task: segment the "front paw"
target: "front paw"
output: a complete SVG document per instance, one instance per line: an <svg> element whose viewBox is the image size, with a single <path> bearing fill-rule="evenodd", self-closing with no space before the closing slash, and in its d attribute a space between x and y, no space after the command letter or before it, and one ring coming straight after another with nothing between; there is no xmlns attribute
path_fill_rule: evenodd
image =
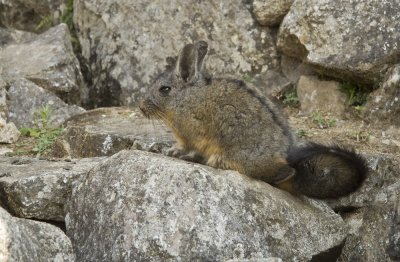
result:
<svg viewBox="0 0 400 262"><path fill-rule="evenodd" d="M175 157L178 158L184 155L188 154L188 152L187 151L175 146L171 147L170 149L166 150L166 155L171 157Z"/></svg>
<svg viewBox="0 0 400 262"><path fill-rule="evenodd" d="M184 155L179 156L179 158L183 160L197 163L204 164L205 162L204 158L199 154L193 151L190 152Z"/></svg>

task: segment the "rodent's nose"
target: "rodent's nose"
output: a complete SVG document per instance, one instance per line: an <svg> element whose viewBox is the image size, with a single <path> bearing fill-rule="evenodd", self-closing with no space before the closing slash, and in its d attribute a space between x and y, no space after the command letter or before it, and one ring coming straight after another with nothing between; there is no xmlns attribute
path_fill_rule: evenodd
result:
<svg viewBox="0 0 400 262"><path fill-rule="evenodd" d="M149 102L148 103L147 99L142 99L139 103L139 108L143 115L147 118L149 118L148 106L147 106Z"/></svg>

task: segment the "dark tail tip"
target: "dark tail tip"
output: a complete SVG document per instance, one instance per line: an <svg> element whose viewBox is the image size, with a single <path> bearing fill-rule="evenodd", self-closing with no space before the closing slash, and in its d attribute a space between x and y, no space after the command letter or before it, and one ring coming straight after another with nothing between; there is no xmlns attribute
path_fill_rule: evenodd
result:
<svg viewBox="0 0 400 262"><path fill-rule="evenodd" d="M328 146L312 143L307 144L293 148L289 151L288 160L289 165L296 169L296 175L294 179L294 185L299 192L305 195L316 198L336 198L347 195L357 190L362 184L365 179L368 172L368 166L366 160L352 149L348 149L338 145Z"/></svg>

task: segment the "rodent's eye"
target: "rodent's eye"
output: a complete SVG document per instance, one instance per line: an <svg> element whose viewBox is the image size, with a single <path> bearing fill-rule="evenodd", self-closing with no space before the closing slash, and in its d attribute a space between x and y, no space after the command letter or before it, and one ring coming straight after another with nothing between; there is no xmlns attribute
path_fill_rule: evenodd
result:
<svg viewBox="0 0 400 262"><path fill-rule="evenodd" d="M163 95L168 95L171 90L171 87L170 86L166 86L164 85L159 88L159 92Z"/></svg>

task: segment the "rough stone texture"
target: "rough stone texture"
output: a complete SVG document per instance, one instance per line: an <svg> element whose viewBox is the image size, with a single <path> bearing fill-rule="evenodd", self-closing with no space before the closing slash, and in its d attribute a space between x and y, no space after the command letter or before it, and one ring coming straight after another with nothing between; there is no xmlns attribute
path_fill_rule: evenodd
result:
<svg viewBox="0 0 400 262"><path fill-rule="evenodd" d="M21 79L12 83L8 91L8 106L9 114L8 119L18 127L32 127L35 123L35 115L42 107L47 105L51 109L50 120L50 124L57 126L61 125L65 120L74 115L86 111L82 108L75 105L68 105L55 95L32 82L25 79Z"/></svg>
<svg viewBox="0 0 400 262"><path fill-rule="evenodd" d="M329 115L342 116L345 110L346 95L339 90L339 83L332 81L320 81L317 77L311 76L300 76L297 86L297 93L301 105L301 109L303 113L307 114L318 111L331 114Z"/></svg>
<svg viewBox="0 0 400 262"><path fill-rule="evenodd" d="M290 80L290 81L293 85L297 85L299 78L302 76L316 75L316 74L312 67L305 63L297 59L283 55L282 54L281 61L281 66L282 72L286 78Z"/></svg>
<svg viewBox="0 0 400 262"><path fill-rule="evenodd" d="M364 112L367 117L374 123L384 123L394 125L400 128L400 63L390 68L387 73L381 87L370 94L369 98L366 104Z"/></svg>
<svg viewBox="0 0 400 262"><path fill-rule="evenodd" d="M79 105L87 100L87 93L80 70L80 66L78 61L73 52L70 40L70 35L66 24L60 24L39 35L0 28L0 36L5 37L0 42L4 42L0 51L0 66L2 69L0 72L5 81L9 84L21 78L26 78L43 88L50 91L58 96L66 102Z"/></svg>
<svg viewBox="0 0 400 262"><path fill-rule="evenodd" d="M21 30L35 32L33 31L37 31L37 26L43 18L51 16L54 22L57 23L61 15L65 9L68 0L2 0L0 3L0 27L15 28Z"/></svg>
<svg viewBox="0 0 400 262"><path fill-rule="evenodd" d="M31 33L25 31L21 31L12 29L8 29L0 27L0 47L4 48L8 45L16 44L25 42L30 41L37 36L37 34ZM2 67L0 67L0 73L2 73Z"/></svg>
<svg viewBox="0 0 400 262"><path fill-rule="evenodd" d="M83 56L87 59L91 69L94 83L90 92L90 96L95 106L134 105L143 95L152 81L167 65L166 58L176 56L181 48L187 43L198 40L208 40L210 47L208 67L211 73L217 75L234 75L239 78L243 78L257 85L261 89L266 92L271 89L278 89L288 81L279 73L279 56L276 50L274 33L268 28L257 25L248 9L250 7L240 0L212 2L208 1L185 0L169 1L154 1L146 0L138 1L134 4L129 0L75 0L74 5L74 20L79 31L79 36L82 47Z"/></svg>
<svg viewBox="0 0 400 262"><path fill-rule="evenodd" d="M395 203L399 201L400 197L400 161L398 158L385 156L368 156L367 158L370 170L362 187L357 191L349 196L334 200L328 201L328 204L333 208L337 210L345 210L373 205L378 205L388 203Z"/></svg>
<svg viewBox="0 0 400 262"><path fill-rule="evenodd" d="M165 128L159 121L146 119L137 109L120 108L116 107L112 108L102 108L91 110L73 117L68 120L64 133L55 144L51 154L52 156L61 157L70 157L74 158L102 156L110 156L124 149L137 149L155 152L164 152L170 148L174 142L171 131Z"/></svg>
<svg viewBox="0 0 400 262"><path fill-rule="evenodd" d="M6 93L7 95L6 88L7 84L6 83L2 78L1 76L1 72L2 70L0 66L0 117L1 117L5 118L8 114L8 111L6 101Z"/></svg>
<svg viewBox="0 0 400 262"><path fill-rule="evenodd" d="M13 143L17 141L20 135L20 134L19 130L16 127L14 123L6 123L6 120L3 119L1 115L0 116L0 143L6 143L8 144Z"/></svg>
<svg viewBox="0 0 400 262"><path fill-rule="evenodd" d="M397 209L393 203L387 204L381 204L378 206L373 206L359 210L345 219L350 228L350 233L343 248L342 253L338 261L342 262L355 261L400 261L400 209L399 198L397 203Z"/></svg>
<svg viewBox="0 0 400 262"><path fill-rule="evenodd" d="M157 154L135 150L120 152L93 169L74 187L66 218L67 233L74 245L78 261L96 260L109 261L129 261L133 259L151 261L225 261L231 259L251 259L279 257L284 261L305 261L319 253L341 244L347 234L342 219L321 201L296 198L287 193L262 182L254 180L232 171L217 170L209 167L170 158Z"/></svg>
<svg viewBox="0 0 400 262"><path fill-rule="evenodd" d="M102 159L98 158L85 159L68 161L51 161L26 158L18 158L0 157L0 205L7 208L12 214L20 217L47 220L63 221L65 216L64 205L70 195L72 182L80 176L84 175L94 166L99 163Z"/></svg>
<svg viewBox="0 0 400 262"><path fill-rule="evenodd" d="M258 22L263 25L270 26L275 26L280 24L283 18L287 13L289 11L290 7L295 0L253 0L253 12Z"/></svg>
<svg viewBox="0 0 400 262"><path fill-rule="evenodd" d="M52 225L46 223L13 217L0 207L0 261L15 262L23 262L68 261L75 261L71 243L67 236L58 228Z"/></svg>
<svg viewBox="0 0 400 262"><path fill-rule="evenodd" d="M400 54L399 40L400 36L400 6L397 0L371 1L364 1L344 0L339 3L335 0L307 0L294 2L289 12L285 17L281 25L277 44L281 51L287 55L296 57L316 66L320 71L334 77L343 78L360 83L375 84L381 77L380 72L386 65L394 63Z"/></svg>

